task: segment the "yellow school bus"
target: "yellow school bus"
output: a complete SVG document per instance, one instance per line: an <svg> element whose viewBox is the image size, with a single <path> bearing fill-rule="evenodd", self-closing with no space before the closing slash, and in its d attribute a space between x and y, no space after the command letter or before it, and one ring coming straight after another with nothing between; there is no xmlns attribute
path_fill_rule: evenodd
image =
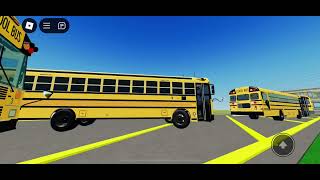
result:
<svg viewBox="0 0 320 180"><path fill-rule="evenodd" d="M310 97L306 96L299 96L299 100L301 108L302 116L309 116L314 113L314 105Z"/></svg>
<svg viewBox="0 0 320 180"><path fill-rule="evenodd" d="M17 19L13 16L0 16L0 82L0 132L11 130L16 128L16 123L18 118L20 107L20 101L22 100L23 92L23 84L26 71L27 61L27 57L38 50L38 49L30 40L22 28Z"/></svg>
<svg viewBox="0 0 320 180"><path fill-rule="evenodd" d="M184 128L188 126L191 120L199 120L210 121L213 119L212 108L213 105L211 96L214 92L214 85L210 87L209 80L205 78L169 76L106 73L52 70L28 69L24 85L26 92L23 99L20 116L20 119L50 119L52 128L57 131L64 131L72 129L78 124L85 126L91 124L97 119L126 119L155 118L164 119L168 122L172 121L175 126L179 128Z"/></svg>
<svg viewBox="0 0 320 180"><path fill-rule="evenodd" d="M273 117L274 120L284 120L285 117L297 117L299 120L303 116L309 115L303 112L306 112L300 108L308 102L304 101L308 97L302 97L292 94L276 91L266 89L258 87L248 86L250 87L242 87L234 89L229 92L230 98L230 108L231 114L238 115L248 115L252 119L257 119L261 116Z"/></svg>

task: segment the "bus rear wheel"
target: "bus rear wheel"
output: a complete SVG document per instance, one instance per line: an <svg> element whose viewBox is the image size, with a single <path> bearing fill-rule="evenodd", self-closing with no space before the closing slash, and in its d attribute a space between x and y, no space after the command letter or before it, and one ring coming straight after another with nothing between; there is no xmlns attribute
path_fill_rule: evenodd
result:
<svg viewBox="0 0 320 180"><path fill-rule="evenodd" d="M82 126L87 126L92 124L97 120L95 119L90 119L86 118L88 119L84 119L80 118L82 119L77 119L78 123Z"/></svg>
<svg viewBox="0 0 320 180"><path fill-rule="evenodd" d="M70 130L76 127L77 123L75 120L75 114L70 110L57 110L53 115L51 119L51 127L55 130L59 132L61 132L65 131Z"/></svg>
<svg viewBox="0 0 320 180"><path fill-rule="evenodd" d="M172 120L173 125L178 128L181 129L186 128L190 123L190 117L188 113L184 110L176 110L173 115Z"/></svg>
<svg viewBox="0 0 320 180"><path fill-rule="evenodd" d="M259 117L259 115L255 113L250 113L252 114L249 114L250 119L258 119Z"/></svg>
<svg viewBox="0 0 320 180"><path fill-rule="evenodd" d="M300 119L302 118L302 114L301 111L298 110L298 113L297 118Z"/></svg>
<svg viewBox="0 0 320 180"><path fill-rule="evenodd" d="M279 112L279 116L277 116L273 117L274 120L283 121L285 117L284 116L283 112L280 110Z"/></svg>

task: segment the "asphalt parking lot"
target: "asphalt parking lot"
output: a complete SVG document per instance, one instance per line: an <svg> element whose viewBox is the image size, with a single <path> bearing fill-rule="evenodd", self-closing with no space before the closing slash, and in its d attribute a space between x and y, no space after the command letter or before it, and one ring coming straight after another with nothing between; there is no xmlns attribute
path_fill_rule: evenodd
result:
<svg viewBox="0 0 320 180"><path fill-rule="evenodd" d="M162 163L179 164L183 163L192 164L215 163L284 164L296 164L320 131L320 120L316 117L312 117L300 119L287 119L283 121L275 121L269 118L261 117L257 120L250 119L246 116L230 116L218 115L213 122L193 122L185 129L178 129L162 120L133 119L99 120L89 126L79 126L72 130L65 132L57 132L52 129L48 120L26 121L19 121L16 130L0 133L1 147L0 164L29 163L78 164L134 164L145 163L157 164ZM293 153L286 157L278 157L271 149L271 141L274 135L284 132L293 137L295 143Z"/></svg>

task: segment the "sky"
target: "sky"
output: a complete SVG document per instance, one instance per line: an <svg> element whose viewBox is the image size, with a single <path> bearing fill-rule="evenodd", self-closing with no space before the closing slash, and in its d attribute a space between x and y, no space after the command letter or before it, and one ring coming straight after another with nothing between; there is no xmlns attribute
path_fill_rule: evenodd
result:
<svg viewBox="0 0 320 180"><path fill-rule="evenodd" d="M120 73L149 74L155 75L188 76L206 77L215 85L216 93L214 97L220 100L225 99L221 102L215 101L214 108L219 109L228 109L229 91L235 88L243 86L256 86L274 90L288 90L320 87L320 46L320 17L306 16L302 17L296 16L170 16L90 16L84 17L78 16L64 17L69 21L70 27L69 31L63 34L46 34L40 31L39 27L35 32L29 34L31 40L39 46L39 51L32 56L28 62L28 67L32 68ZM35 16L29 16L39 23L43 17ZM18 17L20 22L29 17Z"/></svg>

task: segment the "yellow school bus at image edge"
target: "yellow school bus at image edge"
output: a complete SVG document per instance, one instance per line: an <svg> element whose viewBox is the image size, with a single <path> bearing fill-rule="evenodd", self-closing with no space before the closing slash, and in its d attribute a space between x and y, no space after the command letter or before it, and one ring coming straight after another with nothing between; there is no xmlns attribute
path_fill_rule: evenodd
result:
<svg viewBox="0 0 320 180"><path fill-rule="evenodd" d="M150 75L106 73L52 70L28 69L24 87L26 91L21 108L20 119L51 119L51 124L52 128L58 131L64 131L72 129L77 123L81 125L87 125L91 124L97 119L139 119L143 118L152 119L164 119L168 122L172 121L175 126L179 128L184 128L188 126L191 120L199 120L210 121L215 117L212 113L213 105L211 96L214 92L214 86L210 86L208 78Z"/></svg>
<svg viewBox="0 0 320 180"><path fill-rule="evenodd" d="M0 16L0 82L0 132L15 129L18 117L19 117L20 103L22 99L23 95L23 85L26 69L27 63L27 59L33 52L37 52L38 48L31 42L29 38L24 31L15 16Z"/></svg>

